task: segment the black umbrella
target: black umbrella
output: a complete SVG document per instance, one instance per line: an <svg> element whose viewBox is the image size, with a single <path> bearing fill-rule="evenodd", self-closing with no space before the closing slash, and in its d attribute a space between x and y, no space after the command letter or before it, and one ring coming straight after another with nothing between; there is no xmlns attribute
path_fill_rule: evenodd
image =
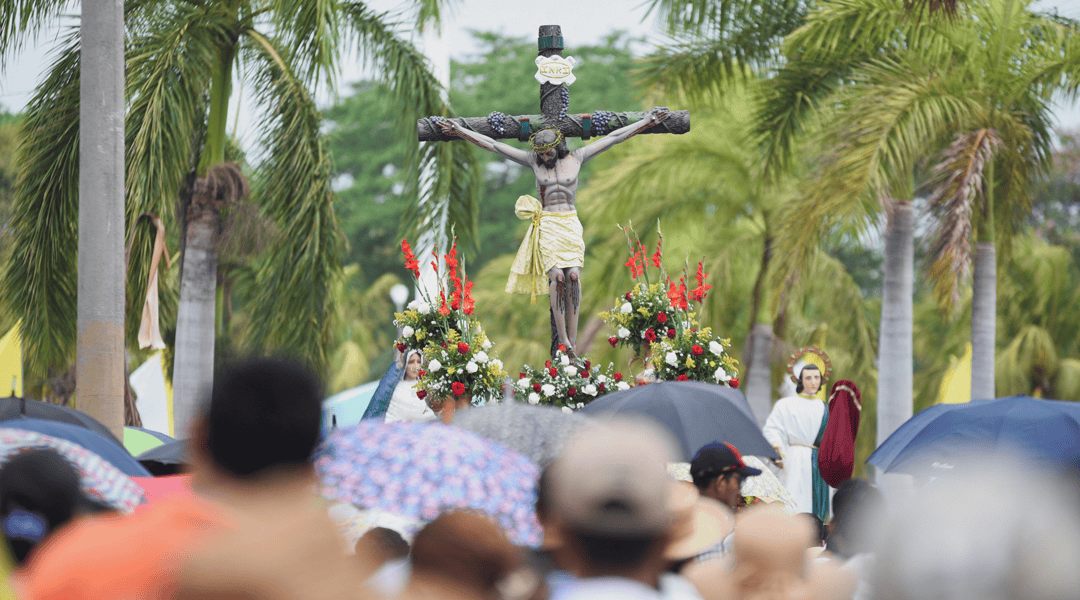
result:
<svg viewBox="0 0 1080 600"><path fill-rule="evenodd" d="M703 445L715 441L732 443L742 454L772 458L780 458L763 435L753 416L749 405L740 391L729 387L694 381L677 382L663 381L608 394L586 405L580 412L596 418L618 415L638 414L651 417L670 431L680 445L685 458L688 462Z"/></svg>
<svg viewBox="0 0 1080 600"><path fill-rule="evenodd" d="M140 454L135 458L155 476L176 474L184 471L190 462L190 457L187 446L189 440L175 440L155 447Z"/></svg>
<svg viewBox="0 0 1080 600"><path fill-rule="evenodd" d="M56 404L12 396L5 398L0 398L0 421L25 417L63 422L84 427L101 435L123 447L123 443L105 426L88 415L77 410Z"/></svg>

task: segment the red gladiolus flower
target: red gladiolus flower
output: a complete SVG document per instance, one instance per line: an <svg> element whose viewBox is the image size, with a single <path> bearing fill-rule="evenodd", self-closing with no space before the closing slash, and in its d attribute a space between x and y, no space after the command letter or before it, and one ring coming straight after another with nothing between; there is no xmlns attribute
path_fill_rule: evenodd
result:
<svg viewBox="0 0 1080 600"><path fill-rule="evenodd" d="M533 385L532 386L535 392L540 392L542 387L543 386L539 383L533 383Z"/></svg>
<svg viewBox="0 0 1080 600"><path fill-rule="evenodd" d="M617 372L613 375L615 382L619 382L622 380L623 376L621 373Z"/></svg>
<svg viewBox="0 0 1080 600"><path fill-rule="evenodd" d="M427 395L427 394L426 390L418 390L417 393L417 397L421 399L424 399Z"/></svg>
<svg viewBox="0 0 1080 600"><path fill-rule="evenodd" d="M552 365L550 360L546 361L545 362L545 367L547 368L551 368Z"/></svg>
<svg viewBox="0 0 1080 600"><path fill-rule="evenodd" d="M464 342L460 342L457 346L457 351L461 354L466 354L469 352L470 348L468 344Z"/></svg>
<svg viewBox="0 0 1080 600"><path fill-rule="evenodd" d="M674 339L676 336L676 332L673 328L669 328L666 334L669 339Z"/></svg>
<svg viewBox="0 0 1080 600"><path fill-rule="evenodd" d="M657 319L659 323L664 324L668 320L668 316L663 312L659 312L657 315Z"/></svg>
<svg viewBox="0 0 1080 600"><path fill-rule="evenodd" d="M408 239L403 239L401 246L405 260L405 268L414 274L415 277L419 278L419 268L418 261L411 248L407 240Z"/></svg>
<svg viewBox="0 0 1080 600"><path fill-rule="evenodd" d="M613 348L617 346L618 342L618 338L613 336L608 338L608 340L610 344Z"/></svg>
<svg viewBox="0 0 1080 600"><path fill-rule="evenodd" d="M463 395L466 391L466 387L463 383L459 382L453 382L452 387L451 385L452 392L455 396L459 396Z"/></svg>
<svg viewBox="0 0 1080 600"><path fill-rule="evenodd" d="M417 377L420 378L424 377L425 376L427 372L424 370L418 370Z"/></svg>
<svg viewBox="0 0 1080 600"><path fill-rule="evenodd" d="M444 292L440 292L440 306L437 312L441 315L449 315L451 312L450 308L447 306L445 294Z"/></svg>
<svg viewBox="0 0 1080 600"><path fill-rule="evenodd" d="M696 344L692 346L691 351L693 355L698 356L704 353L702 346L696 345Z"/></svg>
<svg viewBox="0 0 1080 600"><path fill-rule="evenodd" d="M584 378L588 378L590 375L588 371L583 371L580 373L580 377Z"/></svg>
<svg viewBox="0 0 1080 600"><path fill-rule="evenodd" d="M734 378L730 379L729 384L732 388L738 388L739 386L739 379L737 378Z"/></svg>
<svg viewBox="0 0 1080 600"><path fill-rule="evenodd" d="M678 285L671 283L667 294L669 298L672 307L678 309L686 310L688 307L688 303L686 297L686 287L683 279L680 277L680 284Z"/></svg>
<svg viewBox="0 0 1080 600"><path fill-rule="evenodd" d="M404 351L408 348L407 347L404 343L401 343L397 344L397 349L401 352L406 352Z"/></svg>
<svg viewBox="0 0 1080 600"><path fill-rule="evenodd" d="M655 341L657 338L656 334L654 330L655 329L649 328L651 329L646 330L645 338L649 341Z"/></svg>
<svg viewBox="0 0 1080 600"><path fill-rule="evenodd" d="M663 235L659 236L657 248L652 258L652 261L655 267L659 268L661 267L662 247L662 236Z"/></svg>
<svg viewBox="0 0 1080 600"><path fill-rule="evenodd" d="M688 376L684 374L681 374L677 376L676 380L679 381L686 381L688 380Z"/></svg>
<svg viewBox="0 0 1080 600"><path fill-rule="evenodd" d="M712 285L704 284L704 279L708 274L703 271L703 261L699 262L698 269L695 277L698 283L698 286L691 293L692 298L700 303L702 303L705 296L708 290L712 289Z"/></svg>
<svg viewBox="0 0 1080 600"><path fill-rule="evenodd" d="M475 301L472 296L471 293L474 283L471 281L466 280L465 287L463 305L464 313L467 315L472 315L475 307Z"/></svg>
<svg viewBox="0 0 1080 600"><path fill-rule="evenodd" d="M632 300L631 299L631 292L627 292L625 295L625 299L628 301Z"/></svg>
<svg viewBox="0 0 1080 600"><path fill-rule="evenodd" d="M572 387L568 389L568 395L572 397L576 395L577 393L577 389L573 387Z"/></svg>
<svg viewBox="0 0 1080 600"><path fill-rule="evenodd" d="M557 377L558 373L557 369L553 368L552 367L549 371L549 375L552 377Z"/></svg>

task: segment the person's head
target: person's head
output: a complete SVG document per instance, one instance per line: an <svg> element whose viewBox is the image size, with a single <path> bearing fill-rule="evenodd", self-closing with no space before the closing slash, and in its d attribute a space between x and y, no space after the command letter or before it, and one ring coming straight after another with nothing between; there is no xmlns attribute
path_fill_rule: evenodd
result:
<svg viewBox="0 0 1080 600"><path fill-rule="evenodd" d="M561 453L550 466L549 481L550 512L557 521L561 541L555 555L562 567L585 576L642 576L647 579L657 577L666 567L665 550L672 536L675 514L671 502L671 481L665 465L675 460L674 445L668 434L648 421L618 419L607 423L592 425L581 429L566 443Z"/></svg>
<svg viewBox="0 0 1080 600"><path fill-rule="evenodd" d="M413 541L411 560L414 579L433 584L451 586L476 598L497 598L501 596L500 590L523 568L524 560L520 552L506 537L502 529L486 517L468 511L455 511L442 514L418 532Z"/></svg>
<svg viewBox="0 0 1080 600"><path fill-rule="evenodd" d="M796 393L804 393L811 396L817 393L822 384L822 375L818 366L813 364L806 364L800 371L799 382L796 387Z"/></svg>
<svg viewBox="0 0 1080 600"><path fill-rule="evenodd" d="M31 450L15 456L0 469L0 521L4 537L15 558L17 564L22 564L36 545L58 528L70 521L82 512L91 512L96 505L82 494L78 473L64 457L52 450Z"/></svg>
<svg viewBox="0 0 1080 600"><path fill-rule="evenodd" d="M322 391L318 380L305 369L294 363L275 359L255 359L237 365L216 377L209 404L193 429L191 446L193 463L201 465L220 476L237 482L250 481L265 473L277 471L312 472L310 459L320 439Z"/></svg>
<svg viewBox="0 0 1080 600"><path fill-rule="evenodd" d="M839 486L833 496L832 505L832 517L829 527L829 550L842 557L849 558L854 555L872 550L876 534L883 524L885 509L884 497L878 489L863 479L849 479Z"/></svg>
<svg viewBox="0 0 1080 600"><path fill-rule="evenodd" d="M404 379L409 381L416 380L420 371L422 362L422 355L417 351L410 351L406 362L405 369Z"/></svg>
<svg viewBox="0 0 1080 600"><path fill-rule="evenodd" d="M703 496L713 499L734 510L738 507L742 498L741 485L746 478L762 474L760 470L746 465L737 449L729 443L712 442L699 449L691 462L690 473L694 484Z"/></svg>
<svg viewBox="0 0 1080 600"><path fill-rule="evenodd" d="M530 145L536 157L535 160L537 165L550 169L554 168L557 161L567 156L569 152L561 133L551 129L544 129L530 136Z"/></svg>

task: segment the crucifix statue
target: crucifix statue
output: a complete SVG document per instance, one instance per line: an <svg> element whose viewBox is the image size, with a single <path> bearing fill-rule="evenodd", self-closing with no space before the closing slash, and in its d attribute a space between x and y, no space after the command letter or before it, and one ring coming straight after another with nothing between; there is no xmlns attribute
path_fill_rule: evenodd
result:
<svg viewBox="0 0 1080 600"><path fill-rule="evenodd" d="M518 199L515 208L518 218L531 220L531 224L511 269L506 291L533 295L549 293L552 321L552 355L560 344L573 356L576 343L581 292L580 274L584 259L584 239L575 204L580 166L602 152L639 133L686 133L690 127L688 111L671 111L659 106L647 112L616 113L601 111L583 115L569 114L569 85L574 82L574 57L561 57L563 46L560 26L540 26L536 78L541 84L541 115L508 116L496 111L487 117L449 119L433 117L418 120L419 141L445 141L461 138L511 161L533 170L539 199L526 195ZM565 141L569 136L588 139L594 135L603 135L601 139L570 152ZM511 138L529 142L529 150L520 149L497 140Z"/></svg>

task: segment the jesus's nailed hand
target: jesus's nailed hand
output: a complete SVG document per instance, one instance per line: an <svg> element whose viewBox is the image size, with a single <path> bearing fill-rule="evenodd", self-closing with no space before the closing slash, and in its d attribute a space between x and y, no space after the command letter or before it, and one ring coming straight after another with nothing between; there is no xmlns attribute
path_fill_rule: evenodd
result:
<svg viewBox="0 0 1080 600"><path fill-rule="evenodd" d="M651 123L656 124L660 123L667 119L670 115L669 109L666 107L655 107L649 111L649 119Z"/></svg>
<svg viewBox="0 0 1080 600"><path fill-rule="evenodd" d="M436 121L436 123L440 130L444 135L451 136L457 136L457 130L456 123L448 119L440 119Z"/></svg>

